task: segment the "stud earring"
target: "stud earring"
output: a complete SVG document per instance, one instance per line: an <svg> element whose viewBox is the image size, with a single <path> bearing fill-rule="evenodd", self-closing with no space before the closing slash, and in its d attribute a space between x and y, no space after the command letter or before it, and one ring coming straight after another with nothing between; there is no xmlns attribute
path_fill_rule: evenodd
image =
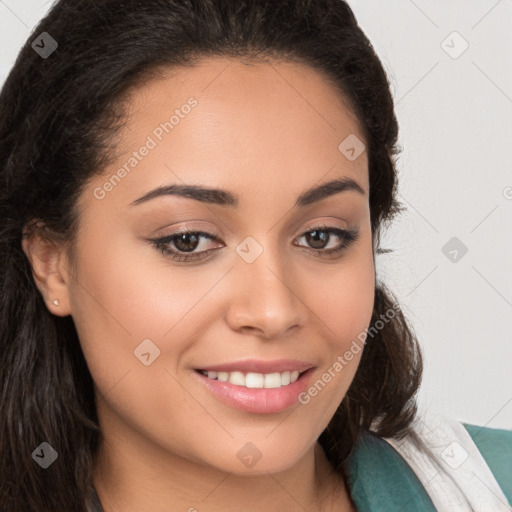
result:
<svg viewBox="0 0 512 512"><path fill-rule="evenodd" d="M53 302L54 305L56 306L60 305L60 303L58 299L55 299Z"/></svg>

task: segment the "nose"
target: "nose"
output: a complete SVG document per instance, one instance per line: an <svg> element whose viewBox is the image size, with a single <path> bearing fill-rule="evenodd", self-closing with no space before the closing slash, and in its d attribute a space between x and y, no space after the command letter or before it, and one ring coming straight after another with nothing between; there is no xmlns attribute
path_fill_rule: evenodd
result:
<svg viewBox="0 0 512 512"><path fill-rule="evenodd" d="M293 267L280 255L275 251L265 250L253 263L248 263L241 258L237 263L231 277L233 281L233 291L226 316L226 320L232 329L238 332L245 332L254 333L265 339L274 339L285 335L288 331L303 325L307 322L309 311L300 292L297 278L293 274Z"/></svg>

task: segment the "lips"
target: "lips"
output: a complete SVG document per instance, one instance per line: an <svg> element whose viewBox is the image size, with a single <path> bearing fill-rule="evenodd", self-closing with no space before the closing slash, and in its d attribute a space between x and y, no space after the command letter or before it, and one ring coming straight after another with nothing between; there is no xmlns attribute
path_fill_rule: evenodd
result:
<svg viewBox="0 0 512 512"><path fill-rule="evenodd" d="M298 404L298 395L306 389L316 366L308 361L293 359L260 360L252 358L248 359L195 367L192 373L199 383L212 393L214 397L223 403L247 412L262 414L278 413Z"/></svg>

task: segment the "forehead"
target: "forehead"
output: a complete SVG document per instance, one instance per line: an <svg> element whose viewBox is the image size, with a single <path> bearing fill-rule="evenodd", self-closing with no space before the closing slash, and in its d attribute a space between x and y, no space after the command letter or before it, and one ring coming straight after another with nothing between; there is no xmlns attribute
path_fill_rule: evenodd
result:
<svg viewBox="0 0 512 512"><path fill-rule="evenodd" d="M169 68L157 78L149 79L124 98L126 121L118 136L116 162L103 174L103 181L133 157L133 153L151 141L153 148L128 171L120 187L116 185L115 195L133 200L149 187L181 181L234 189L254 186L304 189L319 181L345 176L356 179L363 189L368 190L367 159L365 150L357 159L348 159L344 151L344 140L356 140L363 144L364 136L359 122L346 98L320 72L302 64L280 61L246 63L236 59L217 57L203 60L190 67Z"/></svg>

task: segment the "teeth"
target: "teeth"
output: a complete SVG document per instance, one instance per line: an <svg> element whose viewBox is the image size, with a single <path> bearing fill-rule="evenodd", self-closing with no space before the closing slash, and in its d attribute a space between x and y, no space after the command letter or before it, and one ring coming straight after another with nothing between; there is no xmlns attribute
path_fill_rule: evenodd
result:
<svg viewBox="0 0 512 512"><path fill-rule="evenodd" d="M282 386L282 378L281 374L277 372L278 373L267 374L264 376L264 380L263 387L266 388L278 388Z"/></svg>
<svg viewBox="0 0 512 512"><path fill-rule="evenodd" d="M233 372L230 374L226 374L230 376L229 377L228 381L232 384L239 385L243 386L246 385L246 381L244 376L243 373L239 372Z"/></svg>
<svg viewBox="0 0 512 512"><path fill-rule="evenodd" d="M199 370L202 374L207 376L212 379L216 379L224 382L228 382L234 385L243 386L250 388L277 388L288 385L296 381L299 376L299 371L292 371L278 372L267 374L256 373L250 372L246 374L238 371L230 372L225 372L209 371Z"/></svg>
<svg viewBox="0 0 512 512"><path fill-rule="evenodd" d="M227 382L229 378L229 374L226 372L218 372L217 377L219 381L222 381Z"/></svg>
<svg viewBox="0 0 512 512"><path fill-rule="evenodd" d="M263 388L265 383L265 377L263 374L255 373L248 373L245 377L245 386L249 388Z"/></svg>

